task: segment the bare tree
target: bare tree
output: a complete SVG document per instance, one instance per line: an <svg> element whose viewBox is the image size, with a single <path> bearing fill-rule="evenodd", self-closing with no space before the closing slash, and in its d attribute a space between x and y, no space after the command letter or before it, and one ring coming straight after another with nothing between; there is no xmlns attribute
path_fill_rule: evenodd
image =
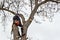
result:
<svg viewBox="0 0 60 40"><path fill-rule="evenodd" d="M24 2L24 0L3 0L2 2L0 2L0 10L4 10L7 11L15 15L18 11L19 15L22 18L22 22L23 22L23 33L22 34L26 34L23 36L20 37L21 38L21 40L27 40L27 37L26 36L27 36L27 30L29 26L32 22L34 18L34 15L37 13L38 14L41 12L41 10L38 10L39 7L44 4L48 2L54 2L57 3L57 4L60 3L60 1L59 0L44 0L43 2L42 0L29 0L30 1L30 5L25 2ZM24 12L25 13L24 11L21 10L19 10L19 7L21 7L22 8L24 5L29 5L29 7L31 7L31 13L29 17L28 20L25 21L25 18L23 14L20 14L20 11ZM14 37L14 40L19 40L19 38L18 38L18 27L17 28L15 24L12 24L12 29L13 29L14 36L13 36ZM43 9L42 12L44 12L44 13L42 13L43 16L48 17L47 13L45 14L45 11ZM23 3L21 4L21 2ZM13 9L13 8L15 8ZM50 16L50 17L52 17ZM37 11L38 10L38 11Z"/></svg>

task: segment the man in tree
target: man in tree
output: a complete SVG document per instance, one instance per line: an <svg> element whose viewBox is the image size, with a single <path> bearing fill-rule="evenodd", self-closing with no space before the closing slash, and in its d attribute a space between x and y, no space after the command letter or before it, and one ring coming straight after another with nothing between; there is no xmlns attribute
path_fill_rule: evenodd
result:
<svg viewBox="0 0 60 40"><path fill-rule="evenodd" d="M21 27L21 31L23 34L23 26L20 19L18 14L16 14L13 18L13 24L15 24L17 26ZM18 29L18 34L21 38L22 34L21 36Z"/></svg>

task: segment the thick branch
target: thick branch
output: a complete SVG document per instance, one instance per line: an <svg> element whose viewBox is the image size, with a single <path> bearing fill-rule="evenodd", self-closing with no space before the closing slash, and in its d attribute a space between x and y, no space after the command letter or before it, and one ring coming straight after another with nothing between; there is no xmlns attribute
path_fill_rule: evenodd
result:
<svg viewBox="0 0 60 40"><path fill-rule="evenodd" d="M35 6L34 10L32 11L29 18L26 23L27 29L28 27L31 23L34 18L34 16L38 8L38 6Z"/></svg>
<svg viewBox="0 0 60 40"><path fill-rule="evenodd" d="M47 2L49 1L46 1L48 0L44 1L38 4L38 6L39 6L46 3Z"/></svg>
<svg viewBox="0 0 60 40"><path fill-rule="evenodd" d="M56 0L58 1L52 0L50 0L51 2L60 3L60 1Z"/></svg>
<svg viewBox="0 0 60 40"><path fill-rule="evenodd" d="M29 18L26 23L27 25L27 29L28 27L31 23L34 18L35 13L36 13L39 6L47 2L48 1L44 1L42 2L38 4L39 3L35 4L35 6L31 13ZM38 0L34 1L36 2Z"/></svg>
<svg viewBox="0 0 60 40"><path fill-rule="evenodd" d="M34 18L34 16L39 6L49 1L55 2L58 3L57 1L47 0L44 1L38 4L38 0L35 0L35 6L31 13L29 18L26 23L28 28L28 26L29 26Z"/></svg>
<svg viewBox="0 0 60 40"><path fill-rule="evenodd" d="M46 0L44 1L49 1L57 3L60 3L60 0Z"/></svg>
<svg viewBox="0 0 60 40"><path fill-rule="evenodd" d="M35 0L35 7L38 3L38 0Z"/></svg>
<svg viewBox="0 0 60 40"><path fill-rule="evenodd" d="M0 8L0 10L4 10L10 12L15 15L15 12L12 11L4 8Z"/></svg>

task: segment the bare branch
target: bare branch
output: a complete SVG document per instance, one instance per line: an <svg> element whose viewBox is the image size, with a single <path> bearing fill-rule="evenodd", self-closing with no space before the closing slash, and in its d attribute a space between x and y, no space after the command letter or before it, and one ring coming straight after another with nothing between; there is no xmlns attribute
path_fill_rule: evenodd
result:
<svg viewBox="0 0 60 40"><path fill-rule="evenodd" d="M35 6L31 13L29 18L26 23L27 24L27 29L29 25L31 24L32 21L34 19L34 16L39 6L49 1L44 1L38 4L38 0L35 0L35 2L36 3ZM37 3L36 2L37 2Z"/></svg>
<svg viewBox="0 0 60 40"><path fill-rule="evenodd" d="M57 3L60 3L60 0L46 0L44 1L49 1Z"/></svg>
<svg viewBox="0 0 60 40"><path fill-rule="evenodd" d="M10 12L15 15L15 12L12 11L4 8L0 8L0 10L4 10Z"/></svg>
<svg viewBox="0 0 60 40"><path fill-rule="evenodd" d="M60 3L60 1L56 0L58 1L52 0L50 0L51 2Z"/></svg>
<svg viewBox="0 0 60 40"><path fill-rule="evenodd" d="M31 8L31 12L32 10L32 0L30 0Z"/></svg>
<svg viewBox="0 0 60 40"><path fill-rule="evenodd" d="M49 1L46 1L48 0L44 1L38 4L38 6L39 6Z"/></svg>
<svg viewBox="0 0 60 40"><path fill-rule="evenodd" d="M4 6L5 1L3 0L2 9Z"/></svg>
<svg viewBox="0 0 60 40"><path fill-rule="evenodd" d="M38 3L38 0L35 0L35 5L39 4Z"/></svg>
<svg viewBox="0 0 60 40"><path fill-rule="evenodd" d="M10 10L4 8L0 8L0 10L4 10L10 12L15 15L16 13ZM23 24L25 21L25 19L23 15L21 14L18 15L22 18Z"/></svg>

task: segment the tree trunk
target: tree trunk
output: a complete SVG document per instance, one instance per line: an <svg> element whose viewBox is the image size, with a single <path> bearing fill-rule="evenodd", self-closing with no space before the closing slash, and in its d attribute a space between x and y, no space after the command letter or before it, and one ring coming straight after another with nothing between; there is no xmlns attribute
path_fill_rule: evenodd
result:
<svg viewBox="0 0 60 40"><path fill-rule="evenodd" d="M22 35L21 40L27 40L27 27L25 26L23 26L23 34L22 32L23 36Z"/></svg>
<svg viewBox="0 0 60 40"><path fill-rule="evenodd" d="M14 24L13 23L12 28L14 40L19 40L19 39L18 36L19 38L18 31L18 27Z"/></svg>
<svg viewBox="0 0 60 40"><path fill-rule="evenodd" d="M21 40L27 40L26 35L25 35L21 37Z"/></svg>
<svg viewBox="0 0 60 40"><path fill-rule="evenodd" d="M18 27L14 24L12 26L13 31L12 29L13 33L14 40L19 40L19 38L18 31L19 31ZM27 27L23 27L23 33L21 33L25 35L21 36L21 40L27 40L26 35L27 37Z"/></svg>

